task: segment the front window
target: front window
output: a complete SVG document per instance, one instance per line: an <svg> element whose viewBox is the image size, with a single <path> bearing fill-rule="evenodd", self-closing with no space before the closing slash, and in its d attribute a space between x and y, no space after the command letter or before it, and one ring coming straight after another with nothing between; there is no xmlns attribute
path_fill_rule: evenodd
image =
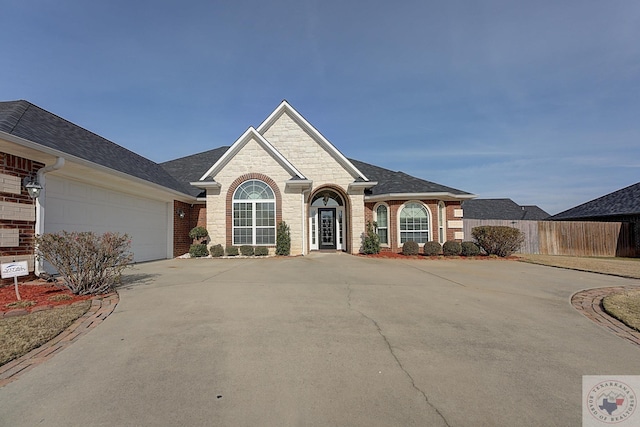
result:
<svg viewBox="0 0 640 427"><path fill-rule="evenodd" d="M404 243L408 241L414 241L418 243L424 243L429 241L429 216L427 210L422 204L416 203L407 203L402 209L399 216L400 222L400 242Z"/></svg>
<svg viewBox="0 0 640 427"><path fill-rule="evenodd" d="M264 182L257 180L251 180L243 183L235 191L233 199L233 245L271 245L275 244L275 198L273 190Z"/></svg>
<svg viewBox="0 0 640 427"><path fill-rule="evenodd" d="M376 210L376 217L377 233L379 237L381 244L389 244L388 235L388 208L384 205L379 205Z"/></svg>

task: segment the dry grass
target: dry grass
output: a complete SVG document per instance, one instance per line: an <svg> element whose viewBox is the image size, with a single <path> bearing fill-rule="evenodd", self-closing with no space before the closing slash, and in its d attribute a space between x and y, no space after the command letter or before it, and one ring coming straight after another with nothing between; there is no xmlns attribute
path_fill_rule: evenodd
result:
<svg viewBox="0 0 640 427"><path fill-rule="evenodd" d="M603 305L606 312L615 317L630 327L640 331L640 290L634 290L617 294L609 295L603 299Z"/></svg>
<svg viewBox="0 0 640 427"><path fill-rule="evenodd" d="M11 318L0 319L0 366L25 354L50 340L62 332L89 309L91 301L87 300L79 303Z"/></svg>
<svg viewBox="0 0 640 427"><path fill-rule="evenodd" d="M560 256L544 255L518 254L517 256L520 260L537 264L599 273L640 279L640 258L600 258L582 257Z"/></svg>

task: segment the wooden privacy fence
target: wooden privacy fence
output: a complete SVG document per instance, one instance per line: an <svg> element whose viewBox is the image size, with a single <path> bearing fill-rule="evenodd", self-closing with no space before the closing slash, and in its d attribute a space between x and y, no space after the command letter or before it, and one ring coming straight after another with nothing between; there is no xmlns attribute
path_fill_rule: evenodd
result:
<svg viewBox="0 0 640 427"><path fill-rule="evenodd" d="M507 226L519 229L524 234L525 240L519 252L526 254L564 255L576 256L633 257L640 256L633 234L633 224L622 222L589 222L567 221L487 220L463 219L465 240L473 240L471 232L473 228L482 225Z"/></svg>

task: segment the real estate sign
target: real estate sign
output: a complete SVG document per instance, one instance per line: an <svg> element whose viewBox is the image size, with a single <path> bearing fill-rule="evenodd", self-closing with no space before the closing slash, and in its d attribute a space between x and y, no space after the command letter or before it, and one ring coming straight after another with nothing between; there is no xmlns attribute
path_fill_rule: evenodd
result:
<svg viewBox="0 0 640 427"><path fill-rule="evenodd" d="M28 269L28 265L27 261L16 261L9 263L4 263L0 264L0 273L1 278L10 278L15 277L24 276L29 274Z"/></svg>

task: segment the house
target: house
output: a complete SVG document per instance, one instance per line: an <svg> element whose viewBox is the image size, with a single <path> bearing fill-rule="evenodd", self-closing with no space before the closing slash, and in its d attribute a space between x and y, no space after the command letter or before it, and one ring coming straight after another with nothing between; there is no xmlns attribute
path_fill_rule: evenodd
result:
<svg viewBox="0 0 640 427"><path fill-rule="evenodd" d="M422 243L429 241L463 240L461 202L473 198L473 194L347 158L285 100L257 128L249 127L232 145L158 164L26 101L0 102L0 197L0 261L27 259L33 269L33 235L64 230L129 233L136 261L168 258L187 252L189 246L188 231L198 224L209 230L211 243L230 245L261 245L274 248L277 223L284 221L290 226L292 254L297 255L316 250L337 250L358 254L368 220L375 222L385 250L399 251L405 241L412 240ZM39 197L32 199L24 187L30 183L42 187Z"/></svg>
<svg viewBox="0 0 640 427"><path fill-rule="evenodd" d="M466 200L462 204L465 219L494 220L545 220L550 215L536 205L518 205L513 200L506 198L500 199L480 199Z"/></svg>
<svg viewBox="0 0 640 427"><path fill-rule="evenodd" d="M552 216L548 219L554 221L583 221L606 222L621 222L631 224L632 229L631 234L634 240L633 244L636 250L636 253L640 254L640 182L639 182L582 204Z"/></svg>

